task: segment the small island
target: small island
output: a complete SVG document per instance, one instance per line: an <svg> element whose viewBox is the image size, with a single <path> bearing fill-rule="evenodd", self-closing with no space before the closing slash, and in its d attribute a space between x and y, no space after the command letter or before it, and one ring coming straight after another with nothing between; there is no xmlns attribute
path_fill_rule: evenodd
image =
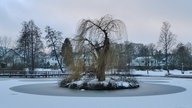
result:
<svg viewBox="0 0 192 108"><path fill-rule="evenodd" d="M120 75L122 74L117 75L107 74L106 76L106 72L115 68L118 64L118 58L116 50L115 43L122 35L126 35L126 27L124 23L120 20L119 19L115 19L110 15L106 15L98 19L83 19L80 24L77 31L77 34L73 40L75 41L75 54L72 54L73 47L72 47L71 43L68 38L66 38L62 48L66 67L72 74L66 78L65 78L60 82L60 86L74 89L97 90L108 90L123 89L138 88L139 86L137 79L132 76L129 71L128 71L126 75ZM76 55L72 57L71 55Z"/></svg>

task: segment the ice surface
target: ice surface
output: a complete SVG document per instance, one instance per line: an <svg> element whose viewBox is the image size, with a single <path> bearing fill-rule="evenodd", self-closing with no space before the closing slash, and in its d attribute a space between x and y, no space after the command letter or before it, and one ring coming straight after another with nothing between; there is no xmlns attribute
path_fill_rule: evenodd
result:
<svg viewBox="0 0 192 108"><path fill-rule="evenodd" d="M20 93L12 91L9 88L20 85L30 84L47 83L57 83L57 81L55 80L44 81L42 82L43 79L36 81L32 81L36 79L34 79L31 81L26 81L29 79L22 79L18 78L14 79L8 79L3 78L3 80L0 80L0 108L68 108L66 107L75 108L129 108L182 108L191 108L192 106L192 87L191 82L192 84L192 79L178 78L170 78L170 80L167 80L167 78L149 77L140 77L137 79L142 80L149 81L153 80L162 81L158 83L163 83L163 81L166 81L164 84L180 86L185 88L188 89L184 92L177 93L173 94L164 95L148 96L126 97L76 97L48 96L36 95ZM149 71L150 75L164 75L164 72L150 72ZM179 75L179 71L172 71L176 74L177 72ZM85 92L87 91L82 91Z"/></svg>

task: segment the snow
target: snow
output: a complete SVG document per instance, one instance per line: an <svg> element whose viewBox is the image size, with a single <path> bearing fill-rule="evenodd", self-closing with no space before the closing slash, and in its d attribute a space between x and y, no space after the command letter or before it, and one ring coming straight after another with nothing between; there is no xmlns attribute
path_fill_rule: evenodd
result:
<svg viewBox="0 0 192 108"><path fill-rule="evenodd" d="M0 108L68 108L66 107L75 108L119 108L153 108L191 108L192 104L191 99L192 101L192 84L191 86L192 79L178 78L153 77L139 77L137 78L141 81L166 81L166 83L164 82L151 82L149 83L154 83L179 86L186 88L186 91L178 93L163 95L146 96L126 97L75 97L59 96L55 96L35 95L16 92L15 92L9 89L10 88L16 86L30 84L51 83L58 83L58 79L50 78L52 79L32 79L16 78L12 79L6 78L0 78ZM158 71L154 72L150 71L150 75L154 75L158 76L161 75L165 75L166 72L162 71ZM175 70L171 72L178 75L180 72L176 70ZM142 73L142 72L146 73L146 71L138 71L134 73ZM187 74L191 75L187 70L186 74ZM125 83L120 83L123 84ZM82 91L85 92L87 91Z"/></svg>
<svg viewBox="0 0 192 108"><path fill-rule="evenodd" d="M81 80L79 81L72 82L80 86L81 85L85 82Z"/></svg>
<svg viewBox="0 0 192 108"><path fill-rule="evenodd" d="M98 79L94 79L89 81L91 82L89 83L95 83L95 85L98 81Z"/></svg>
<svg viewBox="0 0 192 108"><path fill-rule="evenodd" d="M121 81L117 82L116 81L117 86L125 87L129 87L129 83Z"/></svg>
<svg viewBox="0 0 192 108"><path fill-rule="evenodd" d="M135 85L130 83L132 82L127 82L119 80L117 80L117 79L121 78L119 77L114 77L114 78L110 77L106 77L104 81L98 81L98 79L94 78L88 80L86 79L88 78L84 77L82 78L80 79L82 80L71 82L70 85L74 85L73 84L77 85L77 87L82 87L85 82L87 82L88 85L99 85L100 84L105 86L103 87L107 87L110 83L111 84L115 87L118 88L127 88L131 86L129 85ZM116 79L115 81L114 79L115 79Z"/></svg>
<svg viewBox="0 0 192 108"><path fill-rule="evenodd" d="M167 72L166 70L157 70L153 71L149 70L147 74L147 71L145 70L146 71L138 70L133 70L133 74L141 75L145 75L158 76L164 76L168 73ZM184 71L184 74L182 74L181 70L170 70L170 74L173 75L177 75L188 76L192 76L192 70Z"/></svg>

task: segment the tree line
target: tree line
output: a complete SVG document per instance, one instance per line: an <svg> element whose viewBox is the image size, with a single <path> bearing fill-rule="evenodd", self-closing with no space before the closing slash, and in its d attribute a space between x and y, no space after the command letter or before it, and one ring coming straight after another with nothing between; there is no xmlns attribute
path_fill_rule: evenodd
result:
<svg viewBox="0 0 192 108"><path fill-rule="evenodd" d="M49 26L47 26L45 27L45 31L46 35L43 37L42 38L42 33L39 27L35 24L33 20L31 20L27 22L25 20L22 24L22 30L21 30L19 39L17 41L17 45L16 50L22 55L24 60L23 63L24 67L29 69L29 70L33 72L36 67L38 67L44 64L39 64L41 63L40 58L44 56L45 52L44 51L45 47L43 42L42 39L43 38L45 39L47 47L50 48L53 55L56 59L61 70L63 72L62 62L60 56L65 56L65 54L62 52L67 52L63 50L65 50L66 45L65 44L67 43L63 43L63 46L61 50L61 47L63 38L62 36L62 32L55 30ZM65 40L69 40L68 38ZM64 61L66 60L65 58ZM67 47L69 47L68 45ZM71 50L72 52L72 49Z"/></svg>
<svg viewBox="0 0 192 108"><path fill-rule="evenodd" d="M102 74L104 73L105 69L110 69L112 68L129 70L133 67L131 63L134 58L139 57L146 57L146 61L150 57L154 57L158 61L164 60L165 64L162 68L164 68L169 73L169 69L180 69L184 67L184 69L192 69L192 43L176 43L176 35L171 32L171 24L167 22L163 22L160 33L159 40L156 44L152 43L145 45L126 41L123 43L118 43L114 41L111 41L114 36L119 36L126 32L126 28L124 23L122 21L114 19L110 16L105 16L98 20L82 20L82 21L77 32L77 36L73 39L66 38L63 42L62 32L55 30L49 26L45 27L45 31L46 35L42 38L42 32L39 27L35 24L33 20L23 22L19 37L17 41L17 45L15 49L23 56L23 65L28 68L33 72L36 67L40 67L44 64L40 64L39 58L41 58L45 52L44 53L45 46L42 39L45 38L48 47L52 50L53 54L58 62L60 68L63 73L63 67L62 63L64 63L66 67L72 70L84 70L97 71L97 75L98 79L103 80L104 78ZM0 42L1 53L5 53L3 49L7 46L1 37ZM152 69L152 67L146 62L145 70ZM59 59L63 58L62 61ZM91 59L91 62L88 61Z"/></svg>

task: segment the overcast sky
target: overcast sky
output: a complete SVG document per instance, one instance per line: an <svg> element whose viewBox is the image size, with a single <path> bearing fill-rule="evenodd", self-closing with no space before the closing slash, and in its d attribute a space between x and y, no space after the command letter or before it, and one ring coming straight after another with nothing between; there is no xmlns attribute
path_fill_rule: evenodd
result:
<svg viewBox="0 0 192 108"><path fill-rule="evenodd" d="M192 0L0 0L0 36L10 36L13 40L18 38L20 32L22 27L21 24L24 21L34 20L35 24L39 26L43 33L45 26L49 25L59 31L63 32L63 37L73 37L76 33L77 26L80 20L84 18L100 18L106 14L110 14L116 19L120 19L126 24L127 28L128 38L126 36L122 39L127 40L134 42L142 43L146 44L151 43L157 43L159 37L160 31L161 25L162 27L162 22L167 21L171 24L171 31L177 35L177 41L185 43L192 42ZM46 35L44 32L42 36Z"/></svg>

